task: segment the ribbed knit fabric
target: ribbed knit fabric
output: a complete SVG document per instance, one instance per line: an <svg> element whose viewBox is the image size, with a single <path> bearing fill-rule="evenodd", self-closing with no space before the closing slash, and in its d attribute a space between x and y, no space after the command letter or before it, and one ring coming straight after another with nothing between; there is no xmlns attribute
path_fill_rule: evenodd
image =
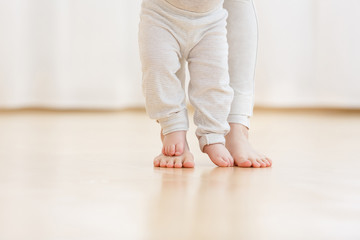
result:
<svg viewBox="0 0 360 240"><path fill-rule="evenodd" d="M190 74L189 99L195 109L194 122L197 126L196 134L199 139L200 147L202 151L205 145L225 142L224 136L229 132L229 126L227 120L233 97L233 91L229 84L228 65L228 47L226 35L226 25L227 11L222 8L222 4L206 12L197 12L180 9L164 0L143 0L139 30L139 44L143 75L143 91L146 101L146 108L150 118L156 119L160 123L165 135L172 132L182 130L188 130L188 121L186 111L186 106L184 86L184 65L187 60Z"/></svg>

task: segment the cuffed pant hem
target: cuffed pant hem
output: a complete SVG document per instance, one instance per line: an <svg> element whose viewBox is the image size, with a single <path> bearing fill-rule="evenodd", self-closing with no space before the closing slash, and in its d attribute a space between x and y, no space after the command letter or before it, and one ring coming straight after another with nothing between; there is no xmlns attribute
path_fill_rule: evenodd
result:
<svg viewBox="0 0 360 240"><path fill-rule="evenodd" d="M235 93L234 98L231 107L230 114L233 115L239 115L252 116L253 112L253 96L240 95L236 95Z"/></svg>
<svg viewBox="0 0 360 240"><path fill-rule="evenodd" d="M162 134L165 135L177 131L186 131L189 129L189 125L188 116L187 110L183 110L175 113L170 116L171 117L164 118L157 120L160 124L162 129Z"/></svg>
<svg viewBox="0 0 360 240"><path fill-rule="evenodd" d="M248 128L250 128L250 117L245 115L233 114L229 114L228 119L228 123L238 123L243 125L247 127Z"/></svg>
<svg viewBox="0 0 360 240"><path fill-rule="evenodd" d="M199 143L201 151L203 152L204 147L207 145L214 144L218 143L225 144L225 139L224 135L220 134L208 134L198 137L199 139Z"/></svg>

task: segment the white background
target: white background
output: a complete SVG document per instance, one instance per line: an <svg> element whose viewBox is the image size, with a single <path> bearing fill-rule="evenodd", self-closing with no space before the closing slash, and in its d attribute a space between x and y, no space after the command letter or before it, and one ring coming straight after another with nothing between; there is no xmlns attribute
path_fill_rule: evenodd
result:
<svg viewBox="0 0 360 240"><path fill-rule="evenodd" d="M137 41L140 0L0 0L0 108L30 107L79 108L115 108L138 107L144 105L141 90L141 75ZM258 60L256 75L256 105L276 107L327 107L360 108L360 37L359 16L360 0L256 0L260 36Z"/></svg>

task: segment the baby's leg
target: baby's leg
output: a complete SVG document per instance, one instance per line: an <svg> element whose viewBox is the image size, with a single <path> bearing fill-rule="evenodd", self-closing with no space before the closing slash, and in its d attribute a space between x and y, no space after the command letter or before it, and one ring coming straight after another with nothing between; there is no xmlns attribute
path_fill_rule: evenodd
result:
<svg viewBox="0 0 360 240"><path fill-rule="evenodd" d="M186 145L186 132L188 129L188 123L185 99L184 84L182 80L178 78L183 75L183 67L179 44L161 17L150 9L143 9L139 31L139 44L143 75L143 91L146 101L146 108L147 112L151 118L156 120L160 123L164 137L163 142L163 155L182 155Z"/></svg>
<svg viewBox="0 0 360 240"><path fill-rule="evenodd" d="M233 160L229 152L224 146L225 142L224 136L229 132L229 126L227 120L233 96L233 91L229 85L228 66L228 48L226 36L226 12L223 17L209 27L206 31L201 39L190 52L188 57L189 69L191 78L189 86L189 97L191 102L195 108L194 122L198 127L196 134L199 139L200 147L202 151L208 154L210 158L216 165L224 167L233 165Z"/></svg>
<svg viewBox="0 0 360 240"><path fill-rule="evenodd" d="M230 133L226 137L226 146L232 155L237 166L242 167L268 167L272 164L271 160L253 149L249 142L248 137L249 119L253 112L254 92L254 77L257 48L257 23L255 11L252 0L224 0L224 6L227 10L229 15L227 20L227 24L229 48L229 64L230 84L234 91L234 98L228 120L231 127Z"/></svg>

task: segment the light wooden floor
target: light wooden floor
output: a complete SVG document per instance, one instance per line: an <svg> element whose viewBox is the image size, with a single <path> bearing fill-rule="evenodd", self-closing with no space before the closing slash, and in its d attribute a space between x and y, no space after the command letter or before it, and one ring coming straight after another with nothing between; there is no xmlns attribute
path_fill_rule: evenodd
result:
<svg viewBox="0 0 360 240"><path fill-rule="evenodd" d="M360 239L360 112L281 111L257 110L252 120L251 142L274 160L273 168L261 169L217 168L199 151L192 126L188 138L196 159L196 169L160 169L152 167L152 158L160 151L159 130L157 124L147 118L142 111L110 112L70 112L28 111L0 112L0 240L7 240L46 240L129 240L133 239L168 240L195 240L284 239L288 240L303 239Z"/></svg>

